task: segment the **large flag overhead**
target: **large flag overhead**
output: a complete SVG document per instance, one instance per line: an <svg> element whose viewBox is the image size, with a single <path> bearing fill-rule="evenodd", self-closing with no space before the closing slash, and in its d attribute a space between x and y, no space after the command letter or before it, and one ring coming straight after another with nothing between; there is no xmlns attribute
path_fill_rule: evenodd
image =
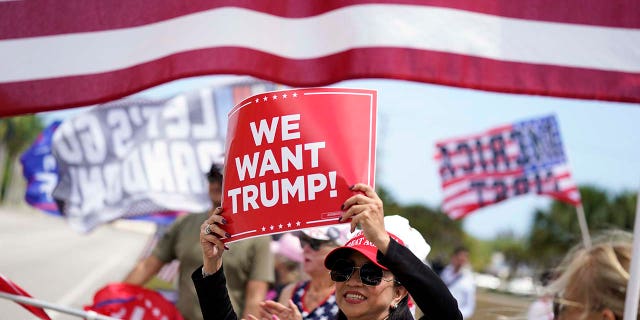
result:
<svg viewBox="0 0 640 320"><path fill-rule="evenodd" d="M580 194L573 180L563 146L558 124L554 116L541 117L493 128L483 133L443 140L436 143L436 159L439 163L439 171L442 181L442 187L444 196L442 208L451 218L458 219L463 217L475 210L507 199L511 197L532 193L548 195L556 199L576 206L581 203Z"/></svg>
<svg viewBox="0 0 640 320"><path fill-rule="evenodd" d="M353 78L394 78L493 91L630 102L640 102L640 5L637 0L604 1L600 0L477 1L471 0L380 1L362 0L284 1L172 0L150 1L47 0L41 1L0 1L0 116L88 105L109 101L178 78L209 74L244 74L292 86L318 86Z"/></svg>

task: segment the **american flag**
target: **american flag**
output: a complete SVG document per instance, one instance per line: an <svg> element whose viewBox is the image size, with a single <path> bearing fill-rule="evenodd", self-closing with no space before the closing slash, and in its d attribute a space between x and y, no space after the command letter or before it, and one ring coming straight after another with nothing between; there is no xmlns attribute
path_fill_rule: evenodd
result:
<svg viewBox="0 0 640 320"><path fill-rule="evenodd" d="M331 0L301 1L161 0L155 1L121 0L43 0L39 1L0 1L0 116L4 116L95 104L116 99L165 82L186 77L211 74L243 74L291 86L319 86L353 78L391 78L502 92L633 102L640 102L640 8L637 0L547 0L525 1L504 0L488 1L464 0Z"/></svg>
<svg viewBox="0 0 640 320"><path fill-rule="evenodd" d="M436 143L436 159L439 163L439 172L442 179L442 187L444 196L442 208L452 219L459 219L477 209L517 196L531 193L544 194L576 206L581 202L579 191L573 181L563 146L558 125L554 116L547 116L493 128L483 133L443 140Z"/></svg>

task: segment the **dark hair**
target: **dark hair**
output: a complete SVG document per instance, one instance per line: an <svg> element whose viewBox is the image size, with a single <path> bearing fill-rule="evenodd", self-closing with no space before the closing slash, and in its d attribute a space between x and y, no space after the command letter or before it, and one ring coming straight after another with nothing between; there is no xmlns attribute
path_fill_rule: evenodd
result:
<svg viewBox="0 0 640 320"><path fill-rule="evenodd" d="M469 253L469 249L467 247L463 246L458 246L454 248L453 255L456 255L462 252L466 252Z"/></svg>
<svg viewBox="0 0 640 320"><path fill-rule="evenodd" d="M539 279L540 281L543 286L547 286L550 282L556 278L557 278L557 275L551 270L545 270L540 274Z"/></svg>
<svg viewBox="0 0 640 320"><path fill-rule="evenodd" d="M401 320L414 319L408 306L409 295L407 294L398 304L396 309L389 307L389 315L387 320ZM337 320L349 320L344 313L339 309L337 317Z"/></svg>
<svg viewBox="0 0 640 320"><path fill-rule="evenodd" d="M209 183L220 182L221 184L223 180L223 176L220 168L216 164L212 164L210 169L207 173L206 176Z"/></svg>

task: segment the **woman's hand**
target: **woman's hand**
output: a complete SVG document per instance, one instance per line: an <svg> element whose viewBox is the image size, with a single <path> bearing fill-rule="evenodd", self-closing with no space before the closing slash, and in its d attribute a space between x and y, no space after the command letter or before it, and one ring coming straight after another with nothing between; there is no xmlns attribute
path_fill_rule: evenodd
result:
<svg viewBox="0 0 640 320"><path fill-rule="evenodd" d="M260 303L260 313L259 318L253 316L249 316L249 320L255 320L259 319L263 320L303 320L302 316L297 306L290 299L287 306L274 301L267 300Z"/></svg>
<svg viewBox="0 0 640 320"><path fill-rule="evenodd" d="M209 217L201 226L200 231L200 243L203 254L203 264L204 272L209 273L215 273L222 267L222 254L224 250L228 250L228 247L220 240L231 236L219 226L226 224L226 220L220 215L223 209L220 207L214 209L213 213Z"/></svg>
<svg viewBox="0 0 640 320"><path fill-rule="evenodd" d="M390 239L384 227L384 220L383 203L373 188L365 184L359 183L351 187L351 191L359 192L345 201L342 209L347 211L341 216L341 222L351 218L351 232L355 232L356 226L360 226L366 238L370 241L384 254L386 253Z"/></svg>

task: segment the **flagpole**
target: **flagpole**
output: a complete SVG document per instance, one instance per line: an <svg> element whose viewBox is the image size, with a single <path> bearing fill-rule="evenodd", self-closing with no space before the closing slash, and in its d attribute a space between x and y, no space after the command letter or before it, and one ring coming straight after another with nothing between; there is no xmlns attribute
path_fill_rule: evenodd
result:
<svg viewBox="0 0 640 320"><path fill-rule="evenodd" d="M640 189L636 201L636 211L633 242L633 249L630 270L631 273L629 282L627 286L626 300L625 301L624 320L633 320L637 319L638 307L640 292Z"/></svg>
<svg viewBox="0 0 640 320"><path fill-rule="evenodd" d="M581 230L583 243L586 249L590 249L592 245L590 236L587 224L583 206L581 202L576 208L579 224Z"/></svg>
<svg viewBox="0 0 640 320"><path fill-rule="evenodd" d="M0 292L0 298L12 300L18 303L26 304L57 311L72 315L83 318L89 320L119 320L116 318L110 317L103 315L97 313L93 311L88 311L88 312L80 310L57 305L47 302L28 297L16 295Z"/></svg>

